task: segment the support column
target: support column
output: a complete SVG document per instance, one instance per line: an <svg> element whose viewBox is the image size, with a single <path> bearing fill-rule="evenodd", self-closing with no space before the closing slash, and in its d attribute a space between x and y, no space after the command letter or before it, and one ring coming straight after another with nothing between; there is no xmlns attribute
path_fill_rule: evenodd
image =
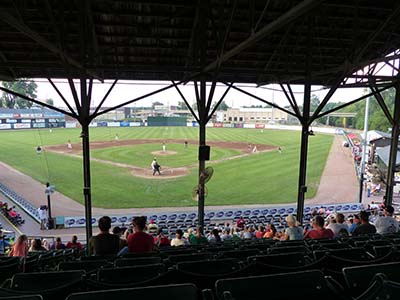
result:
<svg viewBox="0 0 400 300"><path fill-rule="evenodd" d="M400 85L398 82L395 86L396 91L394 105L394 121L392 129L390 152L388 169L387 178L387 182L385 200L385 205L391 205L393 201L394 174L396 167L396 162L398 147L399 137L400 129L399 131L400 121Z"/></svg>
<svg viewBox="0 0 400 300"><path fill-rule="evenodd" d="M82 124L82 131L81 138L82 136L83 159L83 168L84 186L83 191L85 203L85 210L86 228L86 232L87 244L92 234L92 216L91 193L91 186L90 163L90 157L89 134L89 124Z"/></svg>
<svg viewBox="0 0 400 300"><path fill-rule="evenodd" d="M305 193L307 192L306 179L307 156L308 154L308 141L309 133L310 109L311 87L311 83L306 83L304 87L304 97L303 112L301 137L301 147L300 156L299 175L298 190L297 213L297 220L303 225L303 217L304 205Z"/></svg>
<svg viewBox="0 0 400 300"><path fill-rule="evenodd" d="M82 138L83 171L84 186L83 191L85 203L86 234L87 244L92 236L92 215L91 192L91 183L90 160L90 153L89 134L90 112L91 93L88 94L87 89L87 83L85 78L80 78L81 98L81 111L80 120L82 128L81 138ZM93 82L89 80L89 91L91 91Z"/></svg>
<svg viewBox="0 0 400 300"><path fill-rule="evenodd" d="M206 113L206 82L202 79L200 83L200 92L198 104L199 117L200 121L199 126L199 184L198 207L198 225L204 228L204 217L205 195L204 196L205 189L204 178L203 174L205 169L205 159L200 154L200 148L206 145Z"/></svg>

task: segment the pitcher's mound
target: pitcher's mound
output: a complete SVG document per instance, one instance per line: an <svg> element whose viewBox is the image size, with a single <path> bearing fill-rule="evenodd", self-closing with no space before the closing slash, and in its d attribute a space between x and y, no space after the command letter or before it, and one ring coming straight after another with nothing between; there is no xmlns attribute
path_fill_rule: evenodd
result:
<svg viewBox="0 0 400 300"><path fill-rule="evenodd" d="M177 152L175 151L154 151L150 153L157 156L164 156L177 154Z"/></svg>

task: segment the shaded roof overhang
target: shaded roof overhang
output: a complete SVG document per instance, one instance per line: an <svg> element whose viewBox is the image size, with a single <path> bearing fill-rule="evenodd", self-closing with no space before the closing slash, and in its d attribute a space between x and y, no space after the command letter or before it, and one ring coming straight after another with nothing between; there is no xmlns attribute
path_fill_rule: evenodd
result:
<svg viewBox="0 0 400 300"><path fill-rule="evenodd" d="M210 81L234 82L264 84L275 82L303 84L306 80L314 84L329 86L334 84L337 79L387 55L400 48L400 2L385 0L332 0L326 1L314 0L268 1L252 0L196 1L178 0L114 1L108 0L78 1L27 0L23 1L4 0L0 2L0 79L11 80L18 78L81 78L144 80L186 80L200 74ZM197 50L204 45L206 54L201 58Z"/></svg>

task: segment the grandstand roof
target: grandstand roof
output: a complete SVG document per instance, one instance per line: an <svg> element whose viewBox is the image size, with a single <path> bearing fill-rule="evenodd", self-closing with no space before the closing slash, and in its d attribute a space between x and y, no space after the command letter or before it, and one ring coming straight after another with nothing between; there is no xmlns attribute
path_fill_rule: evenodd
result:
<svg viewBox="0 0 400 300"><path fill-rule="evenodd" d="M222 0L195 1L179 0L112 1L108 0L84 1L46 1L30 0L20 1L6 0L0 2L0 79L31 78L43 77L60 78L85 76L101 79L168 80L185 80L201 73L210 81L215 78L214 70L220 67L217 77L217 81L265 84L275 82L304 83L307 69L311 72L312 84L330 85L343 73L348 74L400 48L400 2L393 0L353 0L292 0L288 1L276 0ZM203 47L206 51L203 58L197 50Z"/></svg>

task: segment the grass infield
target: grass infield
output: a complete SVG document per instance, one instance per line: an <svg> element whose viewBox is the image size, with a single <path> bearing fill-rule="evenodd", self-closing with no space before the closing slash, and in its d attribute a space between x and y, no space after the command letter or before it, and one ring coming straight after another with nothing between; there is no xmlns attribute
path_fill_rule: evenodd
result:
<svg viewBox="0 0 400 300"><path fill-rule="evenodd" d="M297 196L298 170L300 150L300 133L295 131L247 129L207 128L207 141L233 141L256 144L263 144L282 147L282 154L274 150L229 160L223 160L241 153L237 150L212 146L211 159L206 165L214 166L214 176L207 185L208 191L205 205L262 204L295 202ZM69 140L73 143L80 143L80 129L35 130L1 131L0 160L43 183L48 181L55 186L58 191L83 204L82 189L83 185L82 168L82 159L52 152L46 151L46 146L64 144ZM188 176L159 180L134 177L129 169L93 161L91 165L92 185L92 204L97 207L116 208L178 206L197 206L196 202L191 199L191 193L197 182L198 169L192 166ZM133 139L155 139L154 143L91 150L92 157L146 168L150 166L151 160L154 156L153 151L161 151L162 142L174 139L178 139L194 141L198 140L198 128L180 127L142 127L138 128L90 128L90 141L112 141L117 133L120 140ZM307 198L311 198L315 195L333 139L331 135L318 134L309 139L307 174L307 183L308 187ZM157 158L162 166L176 167L197 165L197 146L190 143L188 149L184 149L183 144L167 143L167 151L176 151L176 154ZM38 145L43 146L44 152L38 156L35 149Z"/></svg>

